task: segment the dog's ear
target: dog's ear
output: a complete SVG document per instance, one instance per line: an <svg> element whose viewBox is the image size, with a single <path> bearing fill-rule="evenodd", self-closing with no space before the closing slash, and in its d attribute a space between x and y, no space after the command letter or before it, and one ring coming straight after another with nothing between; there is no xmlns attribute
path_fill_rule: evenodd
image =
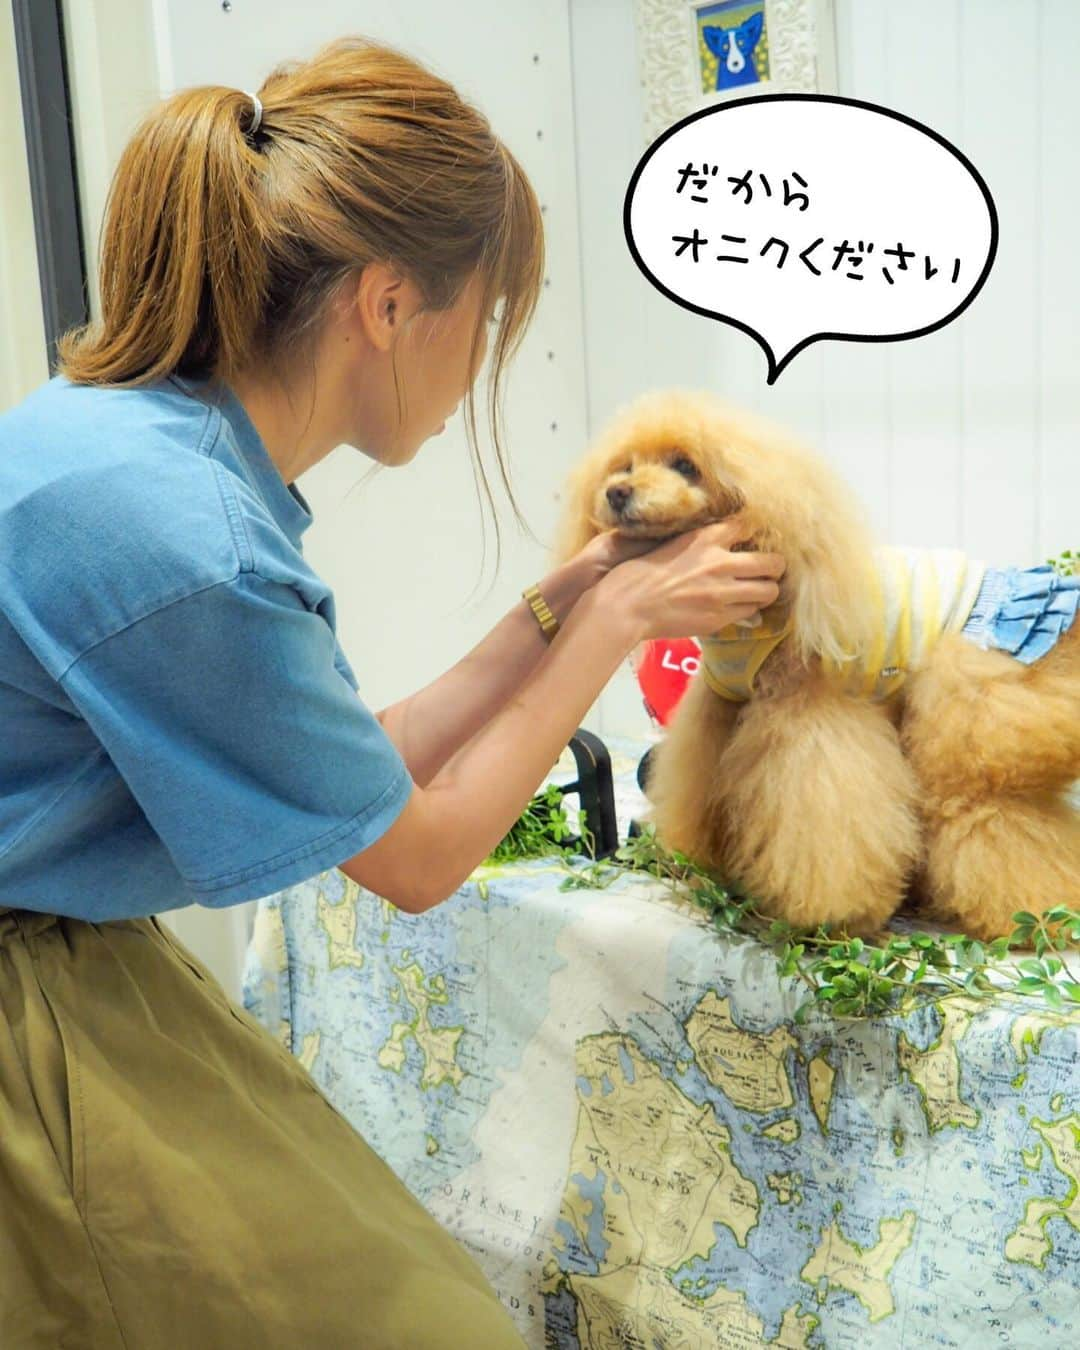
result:
<svg viewBox="0 0 1080 1350"><path fill-rule="evenodd" d="M869 540L834 536L830 541L805 540L787 551L788 569L786 578L794 618L793 639L803 657L817 656L838 663L863 655L871 648L877 627L874 579Z"/></svg>
<svg viewBox="0 0 1080 1350"><path fill-rule="evenodd" d="M862 507L844 480L825 459L776 424L730 409L721 419L715 439L724 443L724 463L748 504L737 513L751 528L754 550L780 552L787 562L781 585L781 600L790 606L793 620L792 644L803 658L821 657L838 663L871 648L878 621L872 560L873 540Z"/></svg>
<svg viewBox="0 0 1080 1350"><path fill-rule="evenodd" d="M591 508L596 489L596 475L591 463L587 460L575 468L567 478L561 493L561 512L552 553L553 565L558 566L574 557L599 531L591 516Z"/></svg>
<svg viewBox="0 0 1080 1350"><path fill-rule="evenodd" d="M783 554L787 563L780 594L789 602L793 619L792 641L802 658L818 657L837 664L863 655L872 648L879 622L873 561L874 542L859 505L849 488L821 459L807 456L800 462L792 457L785 467L783 483L774 479L767 521L763 519L757 532L758 548Z"/></svg>

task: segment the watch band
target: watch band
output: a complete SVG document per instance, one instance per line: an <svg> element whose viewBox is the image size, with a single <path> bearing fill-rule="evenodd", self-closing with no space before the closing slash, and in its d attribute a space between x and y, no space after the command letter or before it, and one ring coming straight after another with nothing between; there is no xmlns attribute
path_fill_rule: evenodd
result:
<svg viewBox="0 0 1080 1350"><path fill-rule="evenodd" d="M532 585L522 592L522 596L529 604L547 641L550 643L558 631L559 625L536 585Z"/></svg>

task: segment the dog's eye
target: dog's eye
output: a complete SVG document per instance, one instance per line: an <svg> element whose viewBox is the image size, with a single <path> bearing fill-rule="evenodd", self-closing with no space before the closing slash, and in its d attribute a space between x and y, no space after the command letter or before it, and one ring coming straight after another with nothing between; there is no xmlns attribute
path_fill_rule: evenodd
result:
<svg viewBox="0 0 1080 1350"><path fill-rule="evenodd" d="M698 469L691 459L684 455L680 455L670 462L670 467L681 474L689 478L694 479L699 477Z"/></svg>
<svg viewBox="0 0 1080 1350"><path fill-rule="evenodd" d="M626 463L615 468L612 472L619 473L624 473L629 474L632 469L632 462L626 462Z"/></svg>

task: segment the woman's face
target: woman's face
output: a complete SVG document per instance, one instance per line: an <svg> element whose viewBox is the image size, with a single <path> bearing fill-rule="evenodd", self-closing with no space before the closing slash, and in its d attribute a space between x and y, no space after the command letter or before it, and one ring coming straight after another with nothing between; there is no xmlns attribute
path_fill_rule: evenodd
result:
<svg viewBox="0 0 1080 1350"><path fill-rule="evenodd" d="M358 300L371 321L367 331L376 338L365 354L365 369L354 385L349 443L390 467L411 462L423 443L441 432L458 407L482 367L487 348L487 315L485 319L475 367L468 369L469 349L479 316L481 277L475 273L450 310L425 312L418 289L406 281L380 286L374 294ZM395 365L403 407L400 419L394 377Z"/></svg>

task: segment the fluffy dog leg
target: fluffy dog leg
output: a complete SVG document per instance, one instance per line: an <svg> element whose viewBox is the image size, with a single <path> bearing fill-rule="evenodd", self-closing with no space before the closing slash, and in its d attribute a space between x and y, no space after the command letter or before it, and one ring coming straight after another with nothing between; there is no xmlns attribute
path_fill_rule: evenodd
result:
<svg viewBox="0 0 1080 1350"><path fill-rule="evenodd" d="M882 705L857 701L820 689L803 689L785 696L754 701L744 711L720 764L713 771L718 779L725 869L769 912L807 929L826 923L865 937L876 934L901 904L909 877L921 858L921 830L915 806L917 784L900 750L897 732Z"/></svg>
<svg viewBox="0 0 1080 1350"><path fill-rule="evenodd" d="M719 763L742 706L716 695L698 675L691 681L681 700L663 741L656 748L651 765L648 793L659 842L668 849L681 852L705 867L718 868L722 854L719 829L719 804L722 794L722 781L719 776Z"/></svg>
<svg viewBox="0 0 1080 1350"><path fill-rule="evenodd" d="M1013 932L1012 915L1021 909L1040 914L1060 903L1075 908L1080 904L1080 815L1060 798L1049 796L1043 799L1000 797L971 804L934 821L928 834L925 874L919 883L927 898L925 911L930 918L956 927L968 935L986 941Z"/></svg>

